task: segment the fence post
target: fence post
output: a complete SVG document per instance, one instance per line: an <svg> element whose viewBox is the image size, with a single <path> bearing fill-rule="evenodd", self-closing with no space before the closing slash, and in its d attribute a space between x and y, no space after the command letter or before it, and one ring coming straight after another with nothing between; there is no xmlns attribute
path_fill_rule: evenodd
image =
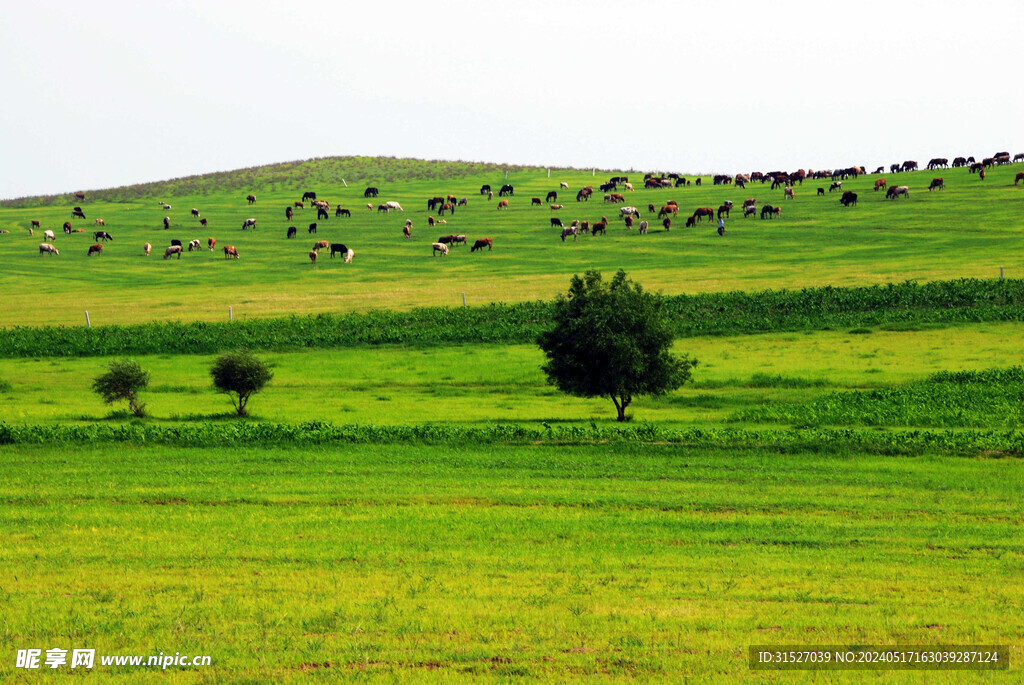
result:
<svg viewBox="0 0 1024 685"><path fill-rule="evenodd" d="M229 306L229 321L233 320L233 315L232 306Z"/></svg>
<svg viewBox="0 0 1024 685"><path fill-rule="evenodd" d="M467 306L466 301L466 296L464 291L462 294L462 296L463 306L466 307Z"/></svg>
<svg viewBox="0 0 1024 685"><path fill-rule="evenodd" d="M1000 276L999 280L1002 281L1004 280L1004 267L1002 266L1000 266Z"/></svg>
<svg viewBox="0 0 1024 685"><path fill-rule="evenodd" d="M85 310L85 315L87 326L87 327L91 327L90 317L89 316L89 312Z"/></svg>

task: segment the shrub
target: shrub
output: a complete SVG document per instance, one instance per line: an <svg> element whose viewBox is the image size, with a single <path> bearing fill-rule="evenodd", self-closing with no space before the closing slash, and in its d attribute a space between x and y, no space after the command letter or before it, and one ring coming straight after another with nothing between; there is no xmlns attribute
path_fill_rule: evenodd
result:
<svg viewBox="0 0 1024 685"><path fill-rule="evenodd" d="M93 390L102 396L105 403L111 404L117 401L127 400L132 413L139 417L145 417L145 404L139 403L138 392L148 386L150 378L149 374L141 369L138 363L132 360L117 360L110 363L107 372L96 378L93 383Z"/></svg>

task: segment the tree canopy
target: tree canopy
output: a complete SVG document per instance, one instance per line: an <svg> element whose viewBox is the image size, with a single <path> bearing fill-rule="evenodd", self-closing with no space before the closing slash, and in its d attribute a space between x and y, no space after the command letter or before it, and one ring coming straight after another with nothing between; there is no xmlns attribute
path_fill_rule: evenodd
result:
<svg viewBox="0 0 1024 685"><path fill-rule="evenodd" d="M96 378L93 383L93 390L102 397L105 403L111 404L117 401L127 400L132 413L139 417L145 417L145 405L139 402L138 391L147 387L150 380L150 375L142 369L137 362L130 360L117 360L110 363L107 371Z"/></svg>
<svg viewBox="0 0 1024 685"><path fill-rule="evenodd" d="M236 413L240 416L247 416L247 405L252 395L256 394L274 377L268 365L247 351L225 353L216 359L210 371L214 385L217 389L231 397Z"/></svg>
<svg viewBox="0 0 1024 685"><path fill-rule="evenodd" d="M625 272L620 269L610 282L604 282L599 271L589 271L581 278L578 274L572 278L567 296L560 295L555 303L554 328L539 335L538 344L548 358L542 369L551 383L567 394L584 397L610 396L617 409L619 422L627 420L626 409L637 396L663 394L679 387L689 380L698 360L674 356L670 350L675 335L662 311L662 298L643 290L642 286L629 280Z"/></svg>

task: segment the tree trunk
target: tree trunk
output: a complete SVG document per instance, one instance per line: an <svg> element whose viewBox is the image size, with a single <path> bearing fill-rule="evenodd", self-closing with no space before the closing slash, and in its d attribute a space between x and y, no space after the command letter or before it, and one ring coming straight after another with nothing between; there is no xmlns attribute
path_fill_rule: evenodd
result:
<svg viewBox="0 0 1024 685"><path fill-rule="evenodd" d="M626 407L630 404L631 398L625 396L620 399L613 394L611 396L617 410L617 422L626 422L627 418L625 414Z"/></svg>

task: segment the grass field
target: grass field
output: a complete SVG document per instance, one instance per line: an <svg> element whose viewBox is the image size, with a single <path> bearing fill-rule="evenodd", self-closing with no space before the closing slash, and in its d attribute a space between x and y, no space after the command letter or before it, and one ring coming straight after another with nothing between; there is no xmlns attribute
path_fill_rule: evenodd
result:
<svg viewBox="0 0 1024 685"><path fill-rule="evenodd" d="M871 190L876 175L844 180L844 188L860 193L857 207L840 207L836 192L818 198L814 190L828 181L808 181L797 187L795 200L783 200L783 190L756 183L744 190L710 184L675 189L627 191L627 202L640 208L653 225L650 235L640 236L615 219L607 235L563 244L548 219L614 220L620 207L602 202L600 195L586 203L575 203L575 191L584 184L597 185L605 179L576 171L516 171L508 176L517 189L508 210L500 211L477 192L484 182L497 188L503 177L494 173L448 179L413 179L374 183L382 192L375 202L398 200L407 211L385 214L367 210L362 184L345 188L339 180L314 187L319 197L352 209L352 217L320 220L315 237L305 231L317 216L308 206L288 223L284 208L302 197L303 186L259 190L257 203L249 207L244 193L208 190L206 194L83 203L88 221L71 221L86 232L65 236L60 227L71 218L70 204L0 209L0 253L5 265L0 282L6 297L0 325L82 324L88 310L93 324L162 320L226 320L229 305L237 317L461 304L463 292L468 303L549 299L565 288L570 276L592 267L609 272L623 268L650 289L668 294L826 285L851 285L967 277L996 278L1002 265L1010 278L1024 274L1016 249L1024 236L1024 190L1012 184L1018 164L993 169L984 183L963 169L898 174L891 180L911 186L911 197L890 202ZM742 219L740 210L732 213L724 239L707 223L684 230L684 214L731 199L739 205L748 197L784 207L781 220ZM237 246L241 259L226 261L219 248L164 262L160 255L172 239L208 238ZM431 258L430 243L448 233L494 237L495 251L472 254L460 247L446 258ZM442 227L428 229L426 199L449 193L469 199ZM324 253L314 267L306 255L317 239L345 243L357 254L350 266ZM58 258L38 254L39 234L27 235L32 219L57 233ZM667 234L647 211L648 203L660 207L673 198L682 210ZM87 258L95 218L103 218L113 238L100 257ZM530 199L558 189L562 180L572 189L559 195L565 210L531 207ZM946 190L928 193L926 184L937 174L946 177ZM406 218L414 220L413 239L403 240L401 229ZM195 206L210 223L203 230L189 212ZM300 236L289 241L284 237L289 224L298 227ZM256 217L258 230L241 231L242 222ZM145 259L142 244L152 242L155 254ZM163 216L170 216L172 229L162 230ZM171 203L173 210L162 210L157 199ZM636 187L643 188L640 175L632 174Z"/></svg>
<svg viewBox="0 0 1024 685"><path fill-rule="evenodd" d="M1019 683L1024 649L1024 547L1020 542L1024 405L1024 328L1014 299L983 280L908 307L912 288L879 299L877 313L857 307L815 317L821 295L801 288L967 278L1021 277L1024 190L1011 182L1020 165L993 168L984 182L962 169L886 176L911 188L911 198L886 202L869 176L843 182L861 201L848 209L809 180L784 202L781 189L699 186L627 194L641 210L675 198L682 209L670 232L629 233L615 220L607 236L562 243L550 225L551 209L529 205L564 180L562 220L613 218L617 206L573 201L578 186L603 182L614 173L513 168L511 209L500 212L476 190L505 181L502 166L350 158L319 160L94 192L82 203L68 196L0 202L1 328L71 325L151 322L239 319L463 305L551 299L584 269L624 270L647 289L671 294L745 290L755 302L707 301L681 318L675 350L700 360L691 384L661 397L639 397L630 408L635 421L618 433L611 400L570 398L545 383L531 328L544 318L535 311L474 312L468 339L445 331L462 320L441 308L380 322L383 344L321 340L304 327L351 325L372 334L378 323L319 318L274 320L254 346L276 374L242 423L210 385L212 355L177 351L223 349L239 327L150 327L182 338L182 348L161 341L135 357L152 376L144 421L101 402L90 383L115 357L108 350L140 349L150 330L130 328L103 339L78 334L63 350L53 329L8 331L0 373L0 681L60 680L71 673L16 670L19 648L95 648L98 654L209 654L213 667L156 670L97 666L89 676L104 682L754 682ZM1010 672L756 672L747 665L750 644L1011 644ZM779 220L729 218L722 238L707 223L685 230L683 213L748 197L784 207ZM352 217L320 221L316 237L304 232L315 216L308 207L294 218L300 237L287 241L284 208L307 190L352 209ZM495 251L431 258L430 242L447 233L494 237ZM164 262L164 244L209 236L239 248L238 262L207 251ZM470 202L433 231L426 228L426 199L450 192ZM316 238L345 243L357 252L353 263L305 256ZM387 215L365 210L367 184L407 210ZM31 220L55 231L59 257L39 256ZM85 256L96 217L114 237L100 258ZM83 205L86 234L62 234L73 204ZM926 192L933 176L946 178L946 191ZM210 221L204 232L188 212L194 206ZM414 220L412 241L400 236L406 218ZM247 217L258 218L256 232L239 228ZM387 337L405 325L418 335Z"/></svg>

